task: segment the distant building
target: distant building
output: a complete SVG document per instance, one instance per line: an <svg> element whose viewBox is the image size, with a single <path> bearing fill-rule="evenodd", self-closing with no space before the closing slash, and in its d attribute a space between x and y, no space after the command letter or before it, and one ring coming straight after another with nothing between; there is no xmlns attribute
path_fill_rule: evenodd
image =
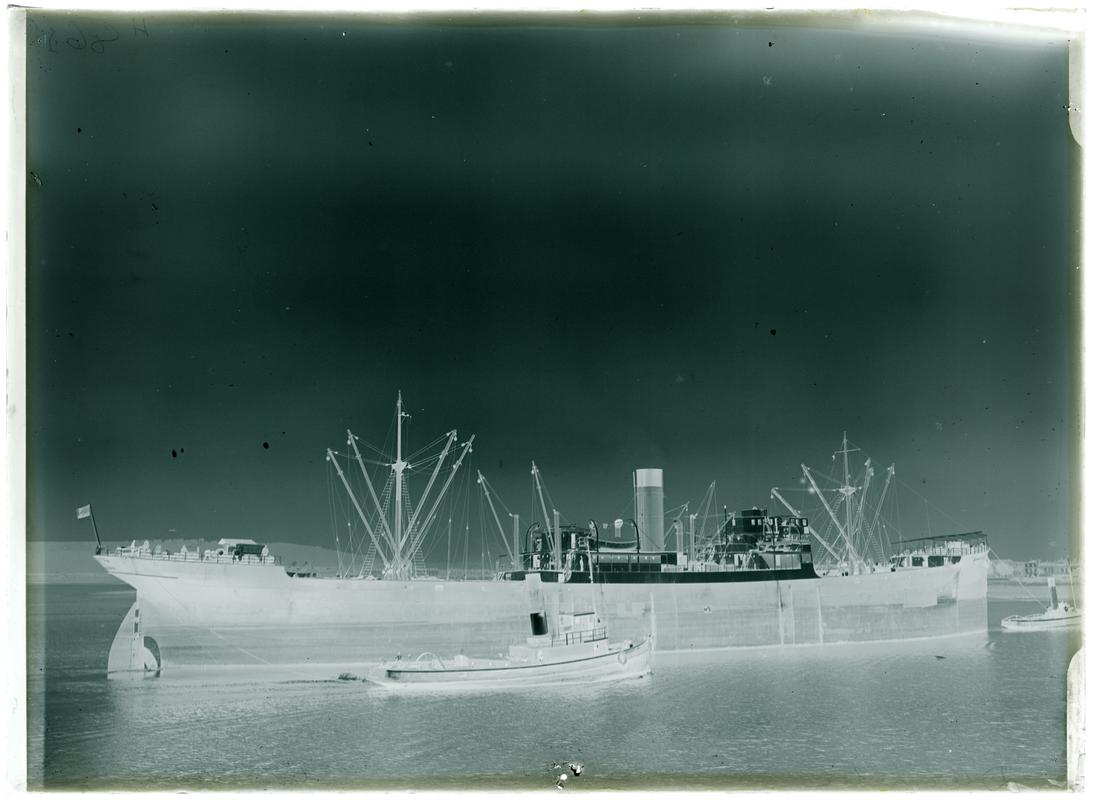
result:
<svg viewBox="0 0 1096 800"><path fill-rule="evenodd" d="M1024 577L1069 577L1072 571L1073 577L1080 577L1079 565L1066 560L1052 561L1040 561L1032 560L1024 563Z"/></svg>

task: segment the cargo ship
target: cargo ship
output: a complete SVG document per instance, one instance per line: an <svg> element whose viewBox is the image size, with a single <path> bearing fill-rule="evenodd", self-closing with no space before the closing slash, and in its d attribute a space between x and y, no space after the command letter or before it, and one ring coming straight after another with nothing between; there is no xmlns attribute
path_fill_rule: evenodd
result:
<svg viewBox="0 0 1096 800"><path fill-rule="evenodd" d="M154 552L147 542L95 553L101 567L136 590L136 602L122 621L108 656L109 677L157 675L194 668L245 666L351 668L404 653L441 650L486 655L523 633L514 609L523 608L526 577L537 575L552 614L586 603L593 584L606 622L620 638L638 641L653 633L656 651L690 651L751 647L819 646L987 633L987 538L979 531L927 537L883 544L877 516L865 502L873 473L868 460L862 481L854 484L848 465L849 443L843 441L844 471L840 487L824 490L806 465L803 476L824 508L827 526L820 532L774 488L770 497L790 513L772 515L764 507L724 513L711 533L695 529L699 514L678 515L666 532L661 468L640 468L633 475L635 517L610 523L562 524L558 510L548 513L535 463L532 470L543 518L522 531L516 514L505 542L506 563L491 580L443 580L426 574L423 541L438 533L441 503L475 437L458 446L456 430L439 439L440 453L416 462L403 454L403 421L406 417L401 396L396 403L396 453L371 474L350 431L345 455L328 450L327 459L346 492L360 533L356 553L333 577L287 569L267 546L252 539L224 539L203 551ZM408 491L408 473L418 473L427 483L416 503ZM504 532L483 475L478 476L496 525Z"/></svg>

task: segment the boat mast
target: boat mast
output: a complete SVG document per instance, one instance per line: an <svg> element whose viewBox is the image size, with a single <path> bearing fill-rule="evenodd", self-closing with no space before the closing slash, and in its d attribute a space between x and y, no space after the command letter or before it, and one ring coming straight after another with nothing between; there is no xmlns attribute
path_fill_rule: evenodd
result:
<svg viewBox="0 0 1096 800"><path fill-rule="evenodd" d="M513 546L511 551L512 557L512 567L515 571L521 569L520 552L520 520L519 515L515 513L511 513L512 523Z"/></svg>
<svg viewBox="0 0 1096 800"><path fill-rule="evenodd" d="M1071 588L1071 600L1075 610L1077 606L1077 600L1072 569L1069 558L1066 559L1067 572L1070 580Z"/></svg>
<svg viewBox="0 0 1096 800"><path fill-rule="evenodd" d="M331 462L384 565L382 577L388 579L409 580L415 577L416 562L421 559L420 549L424 536L433 523L440 504L464 459L471 450L475 435L463 444L459 455L449 467L441 488L431 497L446 461L454 450L457 434L455 430L449 432L421 496L415 503L410 496L404 473L415 466L404 459L402 436L403 419L412 417L406 411L399 391L396 406L397 429L395 461L391 462L382 461L377 465L390 468L391 474L383 489L383 499L378 497L357 444L358 437L348 430L347 442L360 469L376 514L376 520L371 524L332 451L327 449L327 460ZM450 518L447 546L447 572L451 555L451 522ZM388 520L388 513L392 514L391 525Z"/></svg>
<svg viewBox="0 0 1096 800"><path fill-rule="evenodd" d="M689 545L687 557L687 563L691 567L696 558L696 533L695 524L698 513L693 513L689 515Z"/></svg>
<svg viewBox="0 0 1096 800"><path fill-rule="evenodd" d="M858 571L856 562L858 558L852 542L852 496L856 491L855 487L850 486L848 456L849 452L854 452L859 449L849 450L847 438L847 432L843 432L843 446L841 452L843 456L843 485L838 489L844 498L846 523L845 527L846 535L846 559L852 572Z"/></svg>
<svg viewBox="0 0 1096 800"><path fill-rule="evenodd" d="M403 577L406 567L404 562L403 521L403 499L402 495L403 473L407 465L402 458L402 419L408 415L403 412L402 399L402 392L398 392L397 407L397 447L396 460L392 467L394 471L394 536L396 543L396 559L394 565L397 577Z"/></svg>

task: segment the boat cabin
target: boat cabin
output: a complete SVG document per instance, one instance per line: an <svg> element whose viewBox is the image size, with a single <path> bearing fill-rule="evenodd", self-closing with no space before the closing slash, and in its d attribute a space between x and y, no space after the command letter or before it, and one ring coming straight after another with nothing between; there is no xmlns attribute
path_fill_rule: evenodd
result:
<svg viewBox="0 0 1096 800"><path fill-rule="evenodd" d="M607 638L607 630L605 626L593 611L577 613L560 613L558 619L557 635L553 639L553 644L561 644L566 645L598 641Z"/></svg>
<svg viewBox="0 0 1096 800"><path fill-rule="evenodd" d="M252 556L261 559L270 554L265 545L257 543L252 539L229 539L223 538L218 541L219 555L229 556L236 561L242 561L245 557Z"/></svg>

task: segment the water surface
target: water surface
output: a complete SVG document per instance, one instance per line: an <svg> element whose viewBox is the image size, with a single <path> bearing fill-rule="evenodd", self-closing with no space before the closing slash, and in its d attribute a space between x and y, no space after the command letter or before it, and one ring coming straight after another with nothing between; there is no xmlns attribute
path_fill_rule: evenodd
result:
<svg viewBox="0 0 1096 800"><path fill-rule="evenodd" d="M1080 637L1064 632L1005 634L998 629L1001 616L1040 610L1033 602L991 602L989 635L920 642L657 655L651 679L605 687L462 695L396 696L365 683L244 670L201 673L128 683L105 680L106 650L134 594L122 586L53 584L28 587L28 775L31 788L247 788L272 787L501 789L550 787L559 771L552 763L579 760L587 769L571 782L586 788L820 788L847 785L878 788L1004 788L1010 781L1048 789L1065 779L1065 675Z"/></svg>

